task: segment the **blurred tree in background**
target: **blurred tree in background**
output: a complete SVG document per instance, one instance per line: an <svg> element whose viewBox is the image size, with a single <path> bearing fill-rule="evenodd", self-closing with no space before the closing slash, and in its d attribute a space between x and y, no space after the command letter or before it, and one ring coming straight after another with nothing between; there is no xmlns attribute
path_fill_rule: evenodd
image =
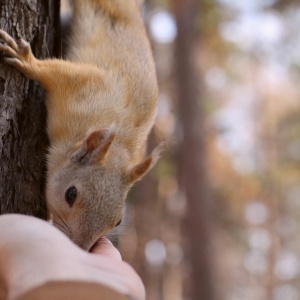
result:
<svg viewBox="0 0 300 300"><path fill-rule="evenodd" d="M216 290L213 275L214 270L213 265L213 252L211 240L213 233L213 229L212 200L210 196L210 189L207 176L206 135L204 124L205 115L204 112L204 100L203 85L196 62L197 60L197 43L201 30L197 31L198 20L200 19L200 1L187 0L175 0L173 5L177 23L178 32L175 46L176 50L175 60L176 72L176 80L178 104L177 106L179 119L179 124L182 136L179 142L178 180L181 192L185 195L187 203L187 209L183 227L184 227L183 234L188 240L188 258L190 261L192 270L188 285L192 299L204 299L211 300L216 299Z"/></svg>
<svg viewBox="0 0 300 300"><path fill-rule="evenodd" d="M148 24L156 61L160 90L158 117L150 145L151 149L161 140L170 140L170 152L166 153L153 173L140 184L133 194L130 208L136 229L135 244L138 255L134 259L148 291L148 299L163 299L294 300L299 300L300 251L296 235L300 228L300 217L298 212L300 195L299 180L300 143L299 106L299 64L300 58L299 39L300 11L298 1L255 0L251 1L216 0L186 1L157 1L148 1L145 11L145 19Z"/></svg>

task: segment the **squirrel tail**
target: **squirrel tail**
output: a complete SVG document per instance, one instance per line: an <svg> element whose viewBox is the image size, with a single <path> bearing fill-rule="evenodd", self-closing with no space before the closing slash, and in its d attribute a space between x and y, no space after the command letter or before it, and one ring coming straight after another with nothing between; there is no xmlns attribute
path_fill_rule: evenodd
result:
<svg viewBox="0 0 300 300"><path fill-rule="evenodd" d="M136 11L144 0L88 0L84 1L80 0L73 0L73 10L74 20L79 20L81 26L83 22L90 25L96 22L100 21L105 22L105 20L113 22L124 21L130 19L135 15L136 15Z"/></svg>
<svg viewBox="0 0 300 300"><path fill-rule="evenodd" d="M97 59L95 62L95 53L99 54L103 53L103 58L110 44L112 47L118 46L118 41L116 41L116 34L118 35L118 39L123 36L126 41L126 35L131 35L133 34L128 32L134 27L142 27L142 20L140 12L140 5L143 0L73 0L73 14L71 26L70 41L68 42L69 48L67 52L67 58L74 61L97 64ZM140 26L130 26L138 24Z"/></svg>

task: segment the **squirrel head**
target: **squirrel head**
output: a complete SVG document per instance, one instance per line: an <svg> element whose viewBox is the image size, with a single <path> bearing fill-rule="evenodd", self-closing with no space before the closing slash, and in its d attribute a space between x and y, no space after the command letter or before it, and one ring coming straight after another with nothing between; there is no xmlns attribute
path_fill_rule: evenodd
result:
<svg viewBox="0 0 300 300"><path fill-rule="evenodd" d="M129 188L138 180L149 171L156 162L159 157L159 147L154 150L152 154L147 157L141 162L135 166L131 167L116 167L110 163L109 156L110 149L115 137L113 130L109 129L103 129L91 133L70 152L63 166L54 171L49 178L47 184L47 202L49 210L52 215L54 225L60 229L67 235L78 245L85 250L89 250L99 238L104 235L120 223L123 214L125 201Z"/></svg>

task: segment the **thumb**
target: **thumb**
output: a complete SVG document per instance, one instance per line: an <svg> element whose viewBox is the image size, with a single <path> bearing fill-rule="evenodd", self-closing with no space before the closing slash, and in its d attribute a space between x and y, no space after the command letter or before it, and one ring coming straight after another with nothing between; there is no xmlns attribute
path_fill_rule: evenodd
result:
<svg viewBox="0 0 300 300"><path fill-rule="evenodd" d="M98 240L91 249L90 252L93 254L100 256L104 256L115 259L121 261L122 261L121 255L119 251L115 248L109 239L105 237L102 237L98 239Z"/></svg>

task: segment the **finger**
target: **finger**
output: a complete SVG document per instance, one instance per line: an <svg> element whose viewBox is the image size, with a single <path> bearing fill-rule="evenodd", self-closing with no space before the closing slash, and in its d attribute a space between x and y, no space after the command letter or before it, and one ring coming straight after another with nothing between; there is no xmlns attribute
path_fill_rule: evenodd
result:
<svg viewBox="0 0 300 300"><path fill-rule="evenodd" d="M113 245L110 240L105 237L101 237L94 245L90 251L93 255L94 254L101 256L105 256L111 258L116 259L121 261L122 260L121 256L119 252Z"/></svg>

